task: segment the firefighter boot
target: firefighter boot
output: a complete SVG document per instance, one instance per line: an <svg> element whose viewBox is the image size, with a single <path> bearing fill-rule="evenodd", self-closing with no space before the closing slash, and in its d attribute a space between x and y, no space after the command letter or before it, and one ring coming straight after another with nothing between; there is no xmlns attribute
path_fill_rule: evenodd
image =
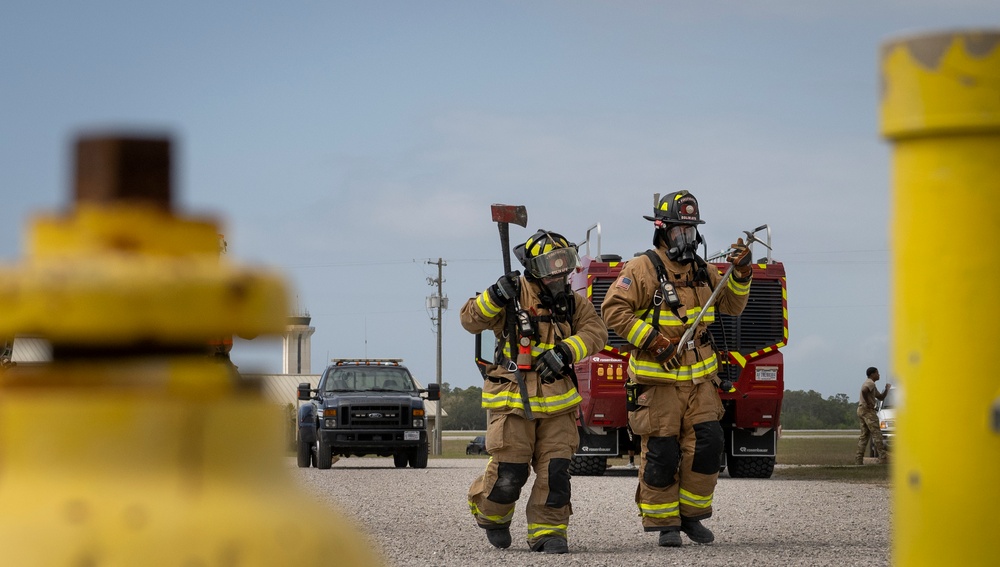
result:
<svg viewBox="0 0 1000 567"><path fill-rule="evenodd" d="M568 549L567 540L561 537L552 536L541 539L533 545L531 547L531 551L542 552L549 554L563 554L568 553Z"/></svg>
<svg viewBox="0 0 1000 567"><path fill-rule="evenodd" d="M505 526L501 528L487 529L486 532L489 543L495 547L501 549L506 549L511 545L512 539L509 527Z"/></svg>
<svg viewBox="0 0 1000 567"><path fill-rule="evenodd" d="M658 541L658 545L664 547L678 547L682 546L682 542L678 528L674 527L660 532Z"/></svg>
<svg viewBox="0 0 1000 567"><path fill-rule="evenodd" d="M683 519L680 528L693 542L701 544L711 544L714 540L714 535L711 530L701 524L699 520Z"/></svg>

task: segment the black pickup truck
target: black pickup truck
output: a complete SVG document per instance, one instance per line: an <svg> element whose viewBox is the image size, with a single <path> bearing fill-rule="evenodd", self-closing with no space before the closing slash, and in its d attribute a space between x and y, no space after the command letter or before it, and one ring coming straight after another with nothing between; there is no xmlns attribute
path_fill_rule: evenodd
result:
<svg viewBox="0 0 1000 567"><path fill-rule="evenodd" d="M393 456L395 467L426 468L428 457L427 417L424 400L440 400L440 390L438 384L429 384L426 389L419 389L400 359L334 359L323 373L315 390L309 383L298 384L298 400L305 402L298 409L298 440L297 465L306 469L313 463L318 469L330 469L335 455L344 457L373 455Z"/></svg>

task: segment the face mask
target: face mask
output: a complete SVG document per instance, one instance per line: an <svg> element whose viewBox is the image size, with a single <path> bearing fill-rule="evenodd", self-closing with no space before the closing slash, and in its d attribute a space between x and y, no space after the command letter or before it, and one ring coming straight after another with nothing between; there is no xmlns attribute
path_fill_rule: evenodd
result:
<svg viewBox="0 0 1000 567"><path fill-rule="evenodd" d="M664 231L668 248L667 251L667 256L672 260L684 263L694 261L697 248L698 238L697 227L690 225L671 225Z"/></svg>
<svg viewBox="0 0 1000 567"><path fill-rule="evenodd" d="M570 290L566 273L565 275L548 277L540 279L542 290L541 297L543 306L551 310L554 317L558 320L566 320L569 312Z"/></svg>

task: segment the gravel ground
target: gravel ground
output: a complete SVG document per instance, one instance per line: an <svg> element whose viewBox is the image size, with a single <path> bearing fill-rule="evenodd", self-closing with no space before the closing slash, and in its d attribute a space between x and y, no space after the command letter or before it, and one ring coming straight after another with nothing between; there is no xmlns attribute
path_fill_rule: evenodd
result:
<svg viewBox="0 0 1000 567"><path fill-rule="evenodd" d="M427 469L394 469L391 458L350 458L337 461L331 470L299 469L289 459L291 473L307 492L352 518L382 552L390 566L465 566L495 562L513 565L591 565L614 566L673 565L697 566L701 565L808 566L888 565L890 541L889 518L890 490L884 486L835 482L720 478L716 491L714 517L705 523L717 535L714 545L694 545L685 536L682 548L658 548L655 534L642 532L633 499L637 481L635 473L617 466L604 477L573 477L573 507L569 535L570 555L548 555L530 552L525 542L525 519L520 501L511 527L514 543L508 550L493 549L470 516L466 498L468 486L483 471L486 459L431 459Z"/></svg>

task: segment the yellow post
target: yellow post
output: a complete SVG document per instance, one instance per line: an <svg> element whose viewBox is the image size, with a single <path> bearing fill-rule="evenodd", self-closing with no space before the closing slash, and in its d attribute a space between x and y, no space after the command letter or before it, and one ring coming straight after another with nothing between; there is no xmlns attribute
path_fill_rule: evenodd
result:
<svg viewBox="0 0 1000 567"><path fill-rule="evenodd" d="M258 389L239 378L232 364L209 344L220 336L280 333L288 310L284 280L272 273L238 267L219 257L218 230L213 220L181 218L170 209L170 146L166 139L105 137L80 140L77 147L76 203L68 213L38 217L28 238L28 254L22 265L0 268L0 338L31 333L52 342L53 362L33 367L20 365L0 371L0 558L4 565L241 565L376 565L382 561L350 524L297 489L288 474L288 458L283 454L280 409L263 401Z"/></svg>
<svg viewBox="0 0 1000 567"><path fill-rule="evenodd" d="M1000 30L929 33L888 42L882 49L881 133L892 143L892 307L892 362L902 388L903 402L897 416L897 440L892 452L893 510L893 561L900 565L995 565L1000 557L1000 539L997 535L1000 486L1000 376L996 364L1000 300Z"/></svg>

